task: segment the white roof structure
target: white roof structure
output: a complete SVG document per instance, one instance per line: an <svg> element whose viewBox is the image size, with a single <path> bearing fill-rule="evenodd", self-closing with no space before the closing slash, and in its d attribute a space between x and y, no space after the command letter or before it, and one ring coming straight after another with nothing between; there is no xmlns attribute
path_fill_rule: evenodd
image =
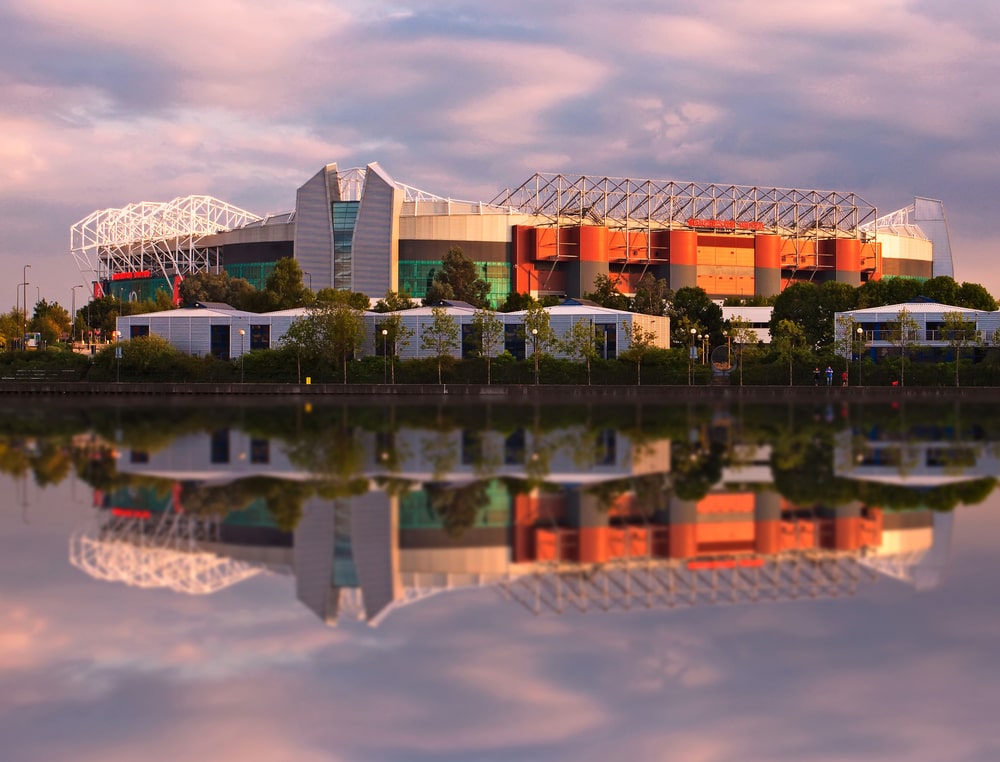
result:
<svg viewBox="0 0 1000 762"><path fill-rule="evenodd" d="M217 248L199 245L204 237L262 221L259 216L209 196L190 195L165 202L138 202L122 207L95 211L72 226L70 236L70 250L83 275L91 274L93 280L104 280L117 273L149 272L155 277L171 278L175 275L215 270L219 265Z"/></svg>

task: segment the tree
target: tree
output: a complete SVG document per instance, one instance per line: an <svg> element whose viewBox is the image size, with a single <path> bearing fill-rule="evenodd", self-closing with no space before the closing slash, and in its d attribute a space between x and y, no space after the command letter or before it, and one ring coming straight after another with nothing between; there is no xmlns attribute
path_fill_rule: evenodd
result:
<svg viewBox="0 0 1000 762"><path fill-rule="evenodd" d="M668 304L674 296L665 279L658 279L651 273L646 272L641 278L636 286L635 293L632 303L632 310L637 313L660 316L667 314Z"/></svg>
<svg viewBox="0 0 1000 762"><path fill-rule="evenodd" d="M994 311L998 309L997 302L982 285L975 283L963 282L959 288L958 295L959 300L956 306L960 306L968 308L989 311Z"/></svg>
<svg viewBox="0 0 1000 762"><path fill-rule="evenodd" d="M486 307L489 303L488 299L490 288L488 281L481 277L475 263L464 255L460 247L454 246L449 249L442 261L441 268L437 272L424 300L424 305L432 305L444 299L452 299L464 301L476 307Z"/></svg>
<svg viewBox="0 0 1000 762"><path fill-rule="evenodd" d="M68 311L56 302L51 303L43 299L36 303L33 317L30 322L30 330L40 333L48 346L60 341L61 337L70 333L71 326L70 317Z"/></svg>
<svg viewBox="0 0 1000 762"><path fill-rule="evenodd" d="M960 383L959 371L962 351L966 346L982 344L978 335L975 322L969 320L966 314L958 311L951 311L943 314L942 318L941 335L951 349L954 358L955 372L955 386L959 387Z"/></svg>
<svg viewBox="0 0 1000 762"><path fill-rule="evenodd" d="M672 318L672 339L674 344L687 345L691 328L697 328L696 332L708 333L715 341L721 333L722 325L722 309L710 299L705 291L699 287L682 287L674 295L670 311Z"/></svg>
<svg viewBox="0 0 1000 762"><path fill-rule="evenodd" d="M377 340L381 340L383 353L389 357L389 361L391 373L391 383L395 384L395 360L400 350L408 346L413 335L413 331L403 324L401 315L397 313L392 313L383 318L376 324Z"/></svg>
<svg viewBox="0 0 1000 762"><path fill-rule="evenodd" d="M254 299L257 292L247 280L240 278L232 278L225 270L217 273L209 272L192 273L184 278L179 287L179 295L183 304L190 307L199 302L218 302L227 304L238 309L246 309L257 306Z"/></svg>
<svg viewBox="0 0 1000 762"><path fill-rule="evenodd" d="M591 369L592 361L598 357L599 353L595 340L593 323L590 319L578 318L564 335L560 343L562 350L573 358L585 363L587 372L587 384L591 385Z"/></svg>
<svg viewBox="0 0 1000 762"><path fill-rule="evenodd" d="M818 285L807 282L793 283L775 298L771 321L772 334L775 326L782 320L790 320L802 327L805 335L804 344L815 350L831 346L835 339L834 321L836 313L854 309L857 299L857 289L847 284L831 281Z"/></svg>
<svg viewBox="0 0 1000 762"><path fill-rule="evenodd" d="M534 303L525 312L523 329L526 341L531 342L534 365L534 378L537 385L539 376L539 359L555 341L555 334L551 327L549 313L540 303Z"/></svg>
<svg viewBox="0 0 1000 762"><path fill-rule="evenodd" d="M800 325L790 320L782 319L775 327L772 334L772 342L780 357L788 362L789 386L793 385L793 361L797 348L801 347L806 341L805 333Z"/></svg>
<svg viewBox="0 0 1000 762"><path fill-rule="evenodd" d="M303 358L324 360L331 363L339 359L343 370L343 383L347 384L347 363L364 341L364 325L362 312L344 301L337 304L323 304L309 310L308 314L292 322L282 341L283 345L296 352L300 382L301 378L301 362Z"/></svg>
<svg viewBox="0 0 1000 762"><path fill-rule="evenodd" d="M377 301L373 309L374 312L383 313L403 311L415 308L417 305L406 292L399 292L388 290L383 298Z"/></svg>
<svg viewBox="0 0 1000 762"><path fill-rule="evenodd" d="M438 381L442 385L442 364L459 345L459 327L455 318L448 314L445 308L435 306L432 310L432 323L424 329L421 338L421 345L423 349L432 351L437 361Z"/></svg>
<svg viewBox="0 0 1000 762"><path fill-rule="evenodd" d="M594 291L585 294L585 298L589 299L606 308L627 311L629 307L629 299L619 291L617 280L613 280L608 274L598 274L594 282Z"/></svg>
<svg viewBox="0 0 1000 762"><path fill-rule="evenodd" d="M277 261L271 274L268 278L265 285L265 291L273 304L272 310L282 310L309 305L313 300L313 295L305 286L302 279L303 273L297 261L290 257L284 257Z"/></svg>
<svg viewBox="0 0 1000 762"><path fill-rule="evenodd" d="M900 350L900 386L905 386L905 364L910 346L917 341L919 334L919 325L910 312L904 307L897 313L897 319L890 324L890 342Z"/></svg>
<svg viewBox="0 0 1000 762"><path fill-rule="evenodd" d="M526 310L536 300L530 294L513 292L506 297L504 302L497 310L504 313Z"/></svg>
<svg viewBox="0 0 1000 762"><path fill-rule="evenodd" d="M960 302L959 286L954 279L948 276L937 276L924 281L921 286L921 294L931 300L940 304L947 305L957 306Z"/></svg>
<svg viewBox="0 0 1000 762"><path fill-rule="evenodd" d="M837 322L834 345L836 354L845 358L845 371L849 369L849 364L853 355L857 338L856 332L859 324L849 315L842 315L837 318Z"/></svg>
<svg viewBox="0 0 1000 762"><path fill-rule="evenodd" d="M622 328L629 347L625 352L621 353L621 357L625 359L635 359L637 372L637 385L641 385L641 364L643 359L655 348L656 332L645 328L639 323L634 318L630 324L627 320L622 322Z"/></svg>
<svg viewBox="0 0 1000 762"><path fill-rule="evenodd" d="M369 309L370 305L370 299L366 294L359 292L355 292L342 289L335 289L327 287L319 290L314 297L317 304L325 304L332 305L343 304L351 307L356 310L365 311Z"/></svg>
<svg viewBox="0 0 1000 762"><path fill-rule="evenodd" d="M504 346L505 327L503 321L498 318L496 312L488 309L480 309L475 312L472 319L472 327L480 343L480 354L485 357L487 365L487 383L491 385L491 360Z"/></svg>
<svg viewBox="0 0 1000 762"><path fill-rule="evenodd" d="M743 386L743 376L744 360L747 346L751 347L751 351L755 351L758 343L758 336L752 327L751 323L743 318L735 317L730 320L728 330L730 341L737 344L740 386Z"/></svg>

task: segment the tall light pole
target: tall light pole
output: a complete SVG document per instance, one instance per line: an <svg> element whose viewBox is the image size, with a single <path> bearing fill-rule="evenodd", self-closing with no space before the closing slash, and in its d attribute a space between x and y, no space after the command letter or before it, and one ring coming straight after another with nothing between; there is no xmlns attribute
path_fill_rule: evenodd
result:
<svg viewBox="0 0 1000 762"><path fill-rule="evenodd" d="M81 283L78 285L74 285L71 290L71 326L70 330L71 340L71 348L75 338L76 309L75 304L75 295L76 289L84 287Z"/></svg>
<svg viewBox="0 0 1000 762"><path fill-rule="evenodd" d="M307 276L309 280L309 289L311 293L312 291L312 280L311 273L303 271L303 275Z"/></svg>
<svg viewBox="0 0 1000 762"><path fill-rule="evenodd" d="M383 343L384 369L384 378L383 383L386 384L388 383L388 348L387 342L388 330L384 328L381 331Z"/></svg>
<svg viewBox="0 0 1000 762"><path fill-rule="evenodd" d="M122 349L119 343L119 339L122 334L116 330L111 333L115 343L116 371L116 383L120 383L120 362L122 355Z"/></svg>
<svg viewBox="0 0 1000 762"><path fill-rule="evenodd" d="M688 364L688 386L692 385L693 381L693 361L695 357L695 339L697 332L696 328L691 328L690 333L691 341L689 349Z"/></svg>
<svg viewBox="0 0 1000 762"><path fill-rule="evenodd" d="M534 384L538 386L539 378L539 368L538 361L537 342L538 328L531 328L534 366Z"/></svg>
<svg viewBox="0 0 1000 762"><path fill-rule="evenodd" d="M858 338L858 351L859 355L858 378L858 382L859 388L862 384L862 368L864 344L863 340L864 336L864 330L860 325L856 331Z"/></svg>
<svg viewBox="0 0 1000 762"><path fill-rule="evenodd" d="M24 309L22 325L22 334L21 339L23 348L24 337L26 333L27 313L27 290L28 283L26 279L26 270L30 268L30 263L23 266L23 274L22 283L24 290L24 296L23 301L24 305Z"/></svg>
<svg viewBox="0 0 1000 762"><path fill-rule="evenodd" d="M240 356L241 364L241 385L244 381L244 363L245 333L245 329L239 329L239 334L241 338L241 352Z"/></svg>

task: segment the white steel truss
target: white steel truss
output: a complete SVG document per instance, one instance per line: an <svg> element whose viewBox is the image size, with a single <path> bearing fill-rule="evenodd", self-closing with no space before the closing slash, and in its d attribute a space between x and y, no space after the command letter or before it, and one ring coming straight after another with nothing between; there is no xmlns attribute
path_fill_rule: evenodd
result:
<svg viewBox="0 0 1000 762"><path fill-rule="evenodd" d="M127 585L142 588L162 588L193 595L211 594L263 572L261 567L202 550L200 543L218 541L220 522L214 519L205 519L181 513L165 512L161 516L144 519L108 515L100 525L77 532L69 540L69 557L70 563L96 579L121 582Z"/></svg>
<svg viewBox="0 0 1000 762"><path fill-rule="evenodd" d="M684 182L537 173L517 188L500 193L491 203L514 207L522 213L545 218L552 225L598 224L614 229L648 230L699 226L690 222L705 221L708 227L725 230L759 229L789 237L831 237L856 236L862 225L875 219L876 208L853 193Z"/></svg>
<svg viewBox="0 0 1000 762"><path fill-rule="evenodd" d="M682 561L658 559L627 559L603 564L587 565L560 563L540 564L537 571L500 583L499 587L508 596L535 614L598 611L602 612L780 601L852 596L862 582L875 580L877 572L861 564L857 555L830 551L806 551L765 557L762 565L753 567L734 565L727 568L691 569Z"/></svg>
<svg viewBox="0 0 1000 762"><path fill-rule="evenodd" d="M83 274L99 281L118 273L148 272L169 279L174 275L217 270L219 266L219 247L203 245L202 241L207 236L236 229L261 220L259 216L209 196L185 196L166 202L139 202L120 208L95 211L71 227L70 250Z"/></svg>

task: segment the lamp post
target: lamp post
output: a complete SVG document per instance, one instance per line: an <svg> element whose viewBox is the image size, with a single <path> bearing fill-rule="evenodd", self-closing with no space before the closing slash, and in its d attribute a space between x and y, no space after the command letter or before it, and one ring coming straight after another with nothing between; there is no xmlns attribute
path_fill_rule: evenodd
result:
<svg viewBox="0 0 1000 762"><path fill-rule="evenodd" d="M307 272L303 272L303 275L307 276L309 280L309 289L311 293L312 291L312 284L311 273Z"/></svg>
<svg viewBox="0 0 1000 762"><path fill-rule="evenodd" d="M21 339L23 348L24 337L26 333L27 313L27 289L28 283L26 279L26 270L30 268L30 263L23 266L23 274L22 283L24 290L24 295L23 299L24 309L22 325L22 334Z"/></svg>
<svg viewBox="0 0 1000 762"><path fill-rule="evenodd" d="M239 334L241 338L241 352L240 357L241 363L241 385L244 381L244 360L245 338L245 329L239 329Z"/></svg>
<svg viewBox="0 0 1000 762"><path fill-rule="evenodd" d="M539 368L538 363L537 340L538 331L536 327L531 329L532 339L532 348L534 364L534 384L537 385L539 381Z"/></svg>
<svg viewBox="0 0 1000 762"><path fill-rule="evenodd" d="M696 328L691 328L690 333L691 341L689 349L688 364L688 386L692 385L693 381L693 371L692 362L695 357L696 350L695 349L695 339L697 332Z"/></svg>
<svg viewBox="0 0 1000 762"><path fill-rule="evenodd" d="M388 374L387 370L388 364L388 348L387 343L388 329L383 328L381 332L383 339L384 370L384 384L388 383Z"/></svg>
<svg viewBox="0 0 1000 762"><path fill-rule="evenodd" d="M864 330L860 325L856 331L858 338L858 351L859 355L858 378L858 382L859 388L862 384L862 367L864 343L863 341L864 337Z"/></svg>
<svg viewBox="0 0 1000 762"><path fill-rule="evenodd" d="M122 349L119 343L119 339L122 334L117 330L112 332L112 337L115 343L116 373L116 383L120 383L120 362L122 354Z"/></svg>
<svg viewBox="0 0 1000 762"><path fill-rule="evenodd" d="M75 305L75 295L76 289L84 287L80 284L78 285L74 285L71 290L71 327L70 331L71 341L71 347L75 339L76 308Z"/></svg>

